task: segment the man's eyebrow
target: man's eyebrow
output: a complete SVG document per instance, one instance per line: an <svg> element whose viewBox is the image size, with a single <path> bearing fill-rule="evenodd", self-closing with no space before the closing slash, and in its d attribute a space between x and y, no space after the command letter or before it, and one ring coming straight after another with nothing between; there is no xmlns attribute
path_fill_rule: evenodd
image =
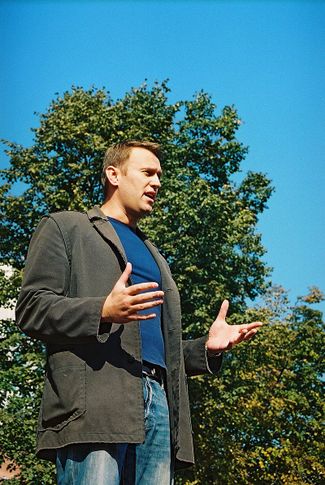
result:
<svg viewBox="0 0 325 485"><path fill-rule="evenodd" d="M145 171L151 172L153 173L157 173L159 177L160 176L162 175L162 171L161 169L157 169L154 167L150 167L146 166L148 167L143 167L142 170Z"/></svg>

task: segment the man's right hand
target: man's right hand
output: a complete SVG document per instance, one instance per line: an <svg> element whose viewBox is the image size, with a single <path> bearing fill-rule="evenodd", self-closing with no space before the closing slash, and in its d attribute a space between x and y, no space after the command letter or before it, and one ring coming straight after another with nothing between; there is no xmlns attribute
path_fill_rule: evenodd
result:
<svg viewBox="0 0 325 485"><path fill-rule="evenodd" d="M149 309L162 304L163 300L164 292L159 290L157 291L147 291L159 287L158 283L154 282L143 283L127 286L128 281L132 271L132 265L128 262L124 271L105 301L102 311L102 322L126 323L137 320L146 320L154 318L157 314L153 313L143 315L137 313L143 310Z"/></svg>

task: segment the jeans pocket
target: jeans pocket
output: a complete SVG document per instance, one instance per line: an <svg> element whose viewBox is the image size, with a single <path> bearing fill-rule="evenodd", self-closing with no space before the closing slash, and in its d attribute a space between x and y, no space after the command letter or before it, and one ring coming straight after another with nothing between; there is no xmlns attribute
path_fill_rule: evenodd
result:
<svg viewBox="0 0 325 485"><path fill-rule="evenodd" d="M152 389L150 380L146 375L143 379L143 383L144 401L144 418L147 419L149 415L151 403L152 401Z"/></svg>

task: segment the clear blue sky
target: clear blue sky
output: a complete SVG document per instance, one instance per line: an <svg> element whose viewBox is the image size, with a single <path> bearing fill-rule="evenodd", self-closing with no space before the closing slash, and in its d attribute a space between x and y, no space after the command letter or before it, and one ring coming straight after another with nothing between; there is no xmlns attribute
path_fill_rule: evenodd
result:
<svg viewBox="0 0 325 485"><path fill-rule="evenodd" d="M90 1L0 1L1 40L0 105L1 109L0 136L27 146L32 142L31 127L37 126L38 120L34 112L44 112L55 95L69 89L72 85L106 87L114 98L121 97L133 86L138 86L147 78L149 83L169 78L172 92L169 100L188 99L202 88L210 94L220 109L226 104L235 104L244 123L238 133L239 139L251 148L242 171L255 170L267 173L276 188L268 209L261 217L259 227L268 252L265 259L274 268L273 281L288 288L293 302L298 295L305 294L309 285L316 285L325 290L324 210L325 206L325 94L325 3L320 1L128 1ZM1 155L1 168L9 162Z"/></svg>

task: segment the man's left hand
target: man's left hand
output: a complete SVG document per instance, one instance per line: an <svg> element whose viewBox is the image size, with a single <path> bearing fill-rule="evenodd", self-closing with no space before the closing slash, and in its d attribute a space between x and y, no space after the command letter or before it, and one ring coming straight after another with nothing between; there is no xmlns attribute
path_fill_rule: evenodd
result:
<svg viewBox="0 0 325 485"><path fill-rule="evenodd" d="M254 336L258 330L258 328L262 326L262 322L254 322L249 324L233 325L227 324L226 317L229 306L229 302L225 299L222 304L218 315L209 330L209 336L206 345L207 350L210 355L217 354L229 350L240 342L248 340Z"/></svg>

